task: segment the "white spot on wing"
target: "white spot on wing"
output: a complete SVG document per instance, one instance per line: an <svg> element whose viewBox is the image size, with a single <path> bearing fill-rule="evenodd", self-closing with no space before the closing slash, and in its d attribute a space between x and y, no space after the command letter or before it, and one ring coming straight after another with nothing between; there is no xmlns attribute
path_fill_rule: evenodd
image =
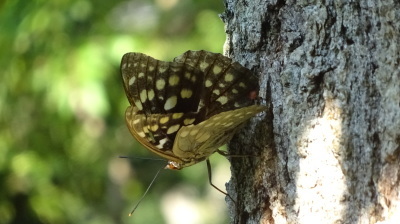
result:
<svg viewBox="0 0 400 224"><path fill-rule="evenodd" d="M173 119L177 119L181 118L184 114L182 113L173 113L172 116Z"/></svg>
<svg viewBox="0 0 400 224"><path fill-rule="evenodd" d="M174 133L179 130L180 126L181 125L178 124L174 125L168 128L167 133L167 134L171 134Z"/></svg>
<svg viewBox="0 0 400 224"><path fill-rule="evenodd" d="M193 92L191 91L193 90L187 89L182 89L180 95L181 93L181 97L184 98L190 98L191 97Z"/></svg>
<svg viewBox="0 0 400 224"><path fill-rule="evenodd" d="M162 124L164 124L168 122L169 118L170 117L162 117L159 122Z"/></svg>
<svg viewBox="0 0 400 224"><path fill-rule="evenodd" d="M169 140L166 138L165 138L160 140L158 145L156 147L160 149L163 149L164 144Z"/></svg>
<svg viewBox="0 0 400 224"><path fill-rule="evenodd" d="M220 73L222 70L222 68L221 67L216 65L216 66L213 67L213 73L216 74Z"/></svg>
<svg viewBox="0 0 400 224"><path fill-rule="evenodd" d="M148 98L150 101L154 99L155 94L153 89L152 89L148 91Z"/></svg>
<svg viewBox="0 0 400 224"><path fill-rule="evenodd" d="M141 100L138 100L134 101L135 104L138 109L138 110L142 110L143 108L142 103L139 101Z"/></svg>
<svg viewBox="0 0 400 224"><path fill-rule="evenodd" d="M128 85L129 83L129 86L133 84L135 82L136 78L137 77L133 76L129 79Z"/></svg>
<svg viewBox="0 0 400 224"><path fill-rule="evenodd" d="M147 91L146 90L142 90L140 94L141 103L142 102L148 101L147 100Z"/></svg>
<svg viewBox="0 0 400 224"><path fill-rule="evenodd" d="M220 95L220 90L219 89L215 89L214 91L213 89L213 93L217 95Z"/></svg>
<svg viewBox="0 0 400 224"><path fill-rule="evenodd" d="M156 124L152 126L151 127L152 132L153 131L157 131L159 126Z"/></svg>
<svg viewBox="0 0 400 224"><path fill-rule="evenodd" d="M164 109L167 110L169 110L175 107L177 103L177 98L176 96L172 96L170 97L166 100L166 101L164 105Z"/></svg>
<svg viewBox="0 0 400 224"><path fill-rule="evenodd" d="M163 90L165 86L165 80L163 79L158 79L156 82L156 86L157 90Z"/></svg>
<svg viewBox="0 0 400 224"><path fill-rule="evenodd" d="M178 84L180 79L179 76L175 75L173 75L169 77L169 84L170 86L174 86Z"/></svg>
<svg viewBox="0 0 400 224"><path fill-rule="evenodd" d="M231 82L233 79L233 75L229 73L227 73L224 78L226 82Z"/></svg>
<svg viewBox="0 0 400 224"><path fill-rule="evenodd" d="M201 62L199 66L202 72L203 71L204 73L205 69L210 65L208 63L203 61L204 62Z"/></svg>
<svg viewBox="0 0 400 224"><path fill-rule="evenodd" d="M228 100L226 96L221 96L216 100L219 102L223 105L227 103Z"/></svg>
<svg viewBox="0 0 400 224"><path fill-rule="evenodd" d="M191 118L188 118L184 120L184 124L187 125L192 124L195 120L195 118L189 119Z"/></svg>

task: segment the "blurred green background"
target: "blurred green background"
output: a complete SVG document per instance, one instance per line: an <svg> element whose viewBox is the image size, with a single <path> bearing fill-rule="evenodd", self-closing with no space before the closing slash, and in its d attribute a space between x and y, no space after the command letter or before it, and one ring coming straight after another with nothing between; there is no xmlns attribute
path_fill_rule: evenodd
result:
<svg viewBox="0 0 400 224"><path fill-rule="evenodd" d="M165 162L135 159L120 159L118 155L131 156L154 157L152 153L142 148L131 136L124 122L124 113L128 103L123 90L119 69L120 60L124 53L132 51L145 53L159 59L169 60L189 49L196 50L201 49L221 53L225 37L223 25L217 15L223 11L223 1L207 0L147 0L119 1L97 0L10 0L0 3L0 63L1 67L0 102L0 223L24 224L29 223L83 223L87 224L118 223L227 223L227 217L224 196L208 185L205 162L179 171L163 170L147 196L131 218L127 215L144 192L156 172ZM229 163L221 156L215 155L211 159L214 166L213 175L215 184L224 189L224 184L229 178Z"/></svg>

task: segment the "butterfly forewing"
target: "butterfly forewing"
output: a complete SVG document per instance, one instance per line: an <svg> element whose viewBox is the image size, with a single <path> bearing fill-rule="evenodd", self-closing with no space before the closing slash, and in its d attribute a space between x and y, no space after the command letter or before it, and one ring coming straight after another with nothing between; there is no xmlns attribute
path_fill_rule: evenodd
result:
<svg viewBox="0 0 400 224"><path fill-rule="evenodd" d="M191 165L205 159L230 140L241 124L264 109L266 107L253 105L258 94L258 82L256 77L247 69L223 55L202 51L187 51L182 55L175 58L173 62L166 62L160 61L141 53L128 53L124 55L121 64L121 68L125 91L131 105L126 112L126 121L133 136L148 149L167 159L179 163L180 168Z"/></svg>
<svg viewBox="0 0 400 224"><path fill-rule="evenodd" d="M201 95L200 87L204 77L200 71L195 69L191 66L176 62L165 62L157 60L141 53L128 53L123 56L121 64L121 70L126 94L132 106L136 106L141 111L146 114L161 113L188 112L196 112L197 110Z"/></svg>

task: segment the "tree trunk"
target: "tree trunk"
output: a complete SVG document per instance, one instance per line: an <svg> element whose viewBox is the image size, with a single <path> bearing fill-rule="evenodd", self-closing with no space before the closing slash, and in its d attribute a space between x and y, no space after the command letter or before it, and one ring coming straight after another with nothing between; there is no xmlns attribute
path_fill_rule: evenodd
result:
<svg viewBox="0 0 400 224"><path fill-rule="evenodd" d="M229 204L232 223L400 223L400 69L400 4L398 0L387 0L333 1L226 0L226 10L221 16L226 25L227 40L224 53L260 75L260 95L271 110L253 119L234 139L229 146L231 154L250 155L244 158L231 158L232 176L227 191L237 202Z"/></svg>

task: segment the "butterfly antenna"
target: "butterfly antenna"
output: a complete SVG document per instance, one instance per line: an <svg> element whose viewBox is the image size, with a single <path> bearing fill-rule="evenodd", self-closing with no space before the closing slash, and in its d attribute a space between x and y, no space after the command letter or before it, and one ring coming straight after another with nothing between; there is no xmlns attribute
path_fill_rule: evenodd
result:
<svg viewBox="0 0 400 224"><path fill-rule="evenodd" d="M165 161L163 162L168 161L164 159L154 158L143 157L131 156L118 156L118 158L130 159L134 159L147 160L161 161Z"/></svg>
<svg viewBox="0 0 400 224"><path fill-rule="evenodd" d="M151 187L158 176L160 172L163 168L160 168L149 185L146 190L142 197L141 197L132 210L129 214L129 216L133 216L132 215L137 208L148 192Z"/></svg>

